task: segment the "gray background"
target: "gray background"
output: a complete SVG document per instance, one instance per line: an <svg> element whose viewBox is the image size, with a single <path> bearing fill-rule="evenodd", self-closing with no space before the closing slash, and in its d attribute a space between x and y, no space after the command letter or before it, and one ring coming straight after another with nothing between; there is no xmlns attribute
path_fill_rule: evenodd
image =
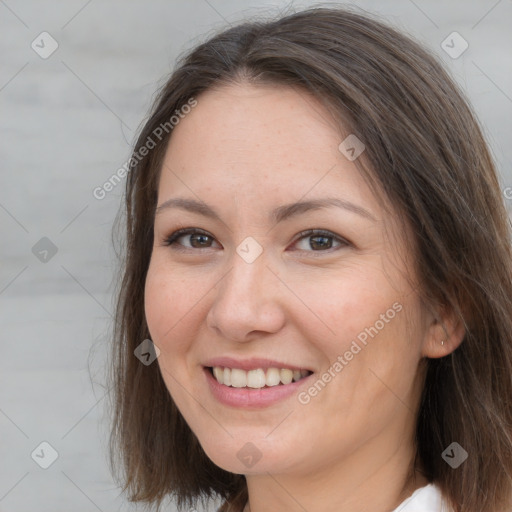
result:
<svg viewBox="0 0 512 512"><path fill-rule="evenodd" d="M101 201L92 196L94 188L102 185L130 157L129 147L145 116L154 93L171 69L177 56L218 29L255 14L269 14L296 10L315 2L239 1L202 0L180 1L35 1L0 1L0 42L2 49L0 81L0 137L1 159L0 215L1 236L0 287L1 340L0 379L0 512L40 511L142 510L120 497L106 464L108 417L105 395L106 348L113 308L113 276L117 264L111 241L111 227L122 197L123 181ZM503 189L512 185L512 145L510 141L512 110L511 42L512 0L449 1L395 0L384 2L367 0L351 4L378 14L432 48L442 59L468 95L481 120L499 168ZM457 60L449 57L440 44L453 31L458 31L470 46ZM30 46L42 31L48 31L60 46L51 56L44 60ZM58 459L45 471L30 456L43 440L58 452ZM47 237L57 249L56 255L41 253L45 248L43 237ZM50 456L44 449L38 460Z"/></svg>

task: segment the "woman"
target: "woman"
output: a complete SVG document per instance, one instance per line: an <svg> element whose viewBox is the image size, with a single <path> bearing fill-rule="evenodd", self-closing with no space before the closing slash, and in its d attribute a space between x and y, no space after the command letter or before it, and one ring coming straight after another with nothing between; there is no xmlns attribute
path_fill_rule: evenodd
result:
<svg viewBox="0 0 512 512"><path fill-rule="evenodd" d="M312 8L274 21L245 23L214 36L183 58L159 95L135 147L126 190L127 252L117 310L113 368L114 416L111 444L112 469L123 468L122 484L132 500L160 505L166 496L175 496L180 506L193 506L199 498L222 497L221 511L420 511L493 512L512 510L512 299L510 231L495 169L479 127L460 91L432 56L407 37L369 17L342 9Z"/></svg>

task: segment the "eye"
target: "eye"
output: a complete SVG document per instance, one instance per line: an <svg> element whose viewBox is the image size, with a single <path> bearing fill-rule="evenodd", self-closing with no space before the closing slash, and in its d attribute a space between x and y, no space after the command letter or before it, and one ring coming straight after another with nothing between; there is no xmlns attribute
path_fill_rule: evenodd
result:
<svg viewBox="0 0 512 512"><path fill-rule="evenodd" d="M163 241L163 246L173 246L180 245L189 249L195 249L210 248L211 241L215 240L210 234L205 231L195 228L186 228L177 230ZM185 245L180 243L175 243L182 238L189 241L189 245Z"/></svg>
<svg viewBox="0 0 512 512"><path fill-rule="evenodd" d="M342 247L352 245L348 241L340 237L329 231L320 229L312 229L300 232L293 245L297 245L298 243L309 239L309 243L305 242L303 247L297 250L312 252L325 252ZM196 228L184 228L176 231L166 238L163 242L163 246L174 246L177 250L180 245L184 249L207 249L212 247L212 242L216 239L207 232ZM188 241L188 244L183 244L178 241L183 238ZM333 247L333 241L337 241L338 245Z"/></svg>
<svg viewBox="0 0 512 512"><path fill-rule="evenodd" d="M304 240L305 243L303 248L298 249L308 251L313 248L313 252L326 252L333 248L333 240L338 241L338 247L334 247L335 250L341 247L351 245L348 241L340 237L329 231L320 229L311 229L299 233L298 238L294 245ZM309 239L309 243L305 241Z"/></svg>

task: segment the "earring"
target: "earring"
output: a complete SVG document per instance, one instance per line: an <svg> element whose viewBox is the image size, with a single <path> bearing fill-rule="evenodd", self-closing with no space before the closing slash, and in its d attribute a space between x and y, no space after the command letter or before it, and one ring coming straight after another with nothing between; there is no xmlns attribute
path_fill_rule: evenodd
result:
<svg viewBox="0 0 512 512"><path fill-rule="evenodd" d="M444 344L444 340L442 340L441 343L442 347Z"/></svg>

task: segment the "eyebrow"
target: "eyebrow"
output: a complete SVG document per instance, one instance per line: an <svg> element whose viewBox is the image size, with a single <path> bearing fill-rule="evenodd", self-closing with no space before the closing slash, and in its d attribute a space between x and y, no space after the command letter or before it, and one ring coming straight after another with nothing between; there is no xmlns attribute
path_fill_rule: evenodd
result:
<svg viewBox="0 0 512 512"><path fill-rule="evenodd" d="M367 210L360 206L343 199L330 197L316 199L292 203L280 206L271 211L269 215L269 220L274 222L279 223L292 217L314 210L331 207L338 207L357 214L370 220L376 222L376 218ZM222 220L217 212L210 206L203 202L192 199L179 197L169 199L156 208L156 216L166 209L177 208L196 213L222 222Z"/></svg>

